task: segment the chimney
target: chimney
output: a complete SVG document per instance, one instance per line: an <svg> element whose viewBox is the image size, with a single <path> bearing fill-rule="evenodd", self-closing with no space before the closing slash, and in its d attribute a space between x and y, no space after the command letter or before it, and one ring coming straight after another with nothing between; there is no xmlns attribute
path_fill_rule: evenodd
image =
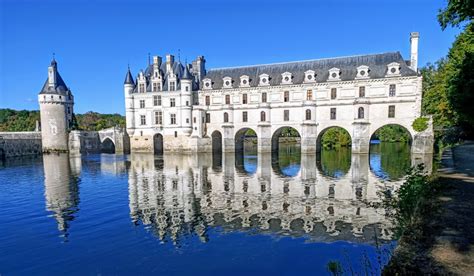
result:
<svg viewBox="0 0 474 276"><path fill-rule="evenodd" d="M171 73L172 71L172 67L174 63L174 56L170 54L167 54L166 57L166 69L167 73Z"/></svg>
<svg viewBox="0 0 474 276"><path fill-rule="evenodd" d="M198 56L197 59L192 62L193 74L197 76L198 81L201 81L206 74L205 65L205 61L204 56Z"/></svg>
<svg viewBox="0 0 474 276"><path fill-rule="evenodd" d="M153 65L154 71L158 71L162 63L162 58L159 56L153 56Z"/></svg>
<svg viewBox="0 0 474 276"><path fill-rule="evenodd" d="M411 32L410 35L410 45L411 49L410 54L411 54L410 63L410 68L414 70L415 71L417 71L418 67L418 47L419 33L417 32Z"/></svg>

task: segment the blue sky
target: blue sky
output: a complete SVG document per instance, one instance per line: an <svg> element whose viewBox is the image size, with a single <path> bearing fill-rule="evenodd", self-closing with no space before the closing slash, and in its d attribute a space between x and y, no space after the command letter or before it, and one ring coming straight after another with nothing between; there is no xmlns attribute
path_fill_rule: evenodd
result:
<svg viewBox="0 0 474 276"><path fill-rule="evenodd" d="M354 1L346 0L332 1L328 0L232 1L219 0L209 1L123 1L100 0L96 1L0 0L0 108L27 109L38 109L36 97L47 76L47 69L54 51L61 75L75 96L75 111L80 114L90 110L106 113L124 113L123 83L128 63L134 75L147 65L147 54L165 56L168 52L177 55L179 48L182 61L191 61L198 55L204 55L210 68L290 61L394 51L400 51L405 58L409 60L409 32L420 31L419 65L421 66L445 56L459 29L441 30L436 20L437 11L446 5L445 0L386 0Z"/></svg>

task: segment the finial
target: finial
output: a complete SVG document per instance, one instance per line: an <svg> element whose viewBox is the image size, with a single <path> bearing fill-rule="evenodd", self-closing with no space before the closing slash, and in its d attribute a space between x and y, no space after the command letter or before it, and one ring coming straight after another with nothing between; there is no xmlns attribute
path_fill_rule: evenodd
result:
<svg viewBox="0 0 474 276"><path fill-rule="evenodd" d="M151 61L150 60L150 53L148 53L148 64L149 66Z"/></svg>
<svg viewBox="0 0 474 276"><path fill-rule="evenodd" d="M55 58L55 53L53 51L52 56L53 54L53 61Z"/></svg>
<svg viewBox="0 0 474 276"><path fill-rule="evenodd" d="M180 62L181 61L180 58L180 49L178 49L178 61Z"/></svg>

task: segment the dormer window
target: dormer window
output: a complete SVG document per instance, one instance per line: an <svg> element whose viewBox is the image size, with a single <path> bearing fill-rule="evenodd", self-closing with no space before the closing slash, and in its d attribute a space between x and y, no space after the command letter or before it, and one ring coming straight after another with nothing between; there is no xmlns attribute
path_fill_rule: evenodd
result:
<svg viewBox="0 0 474 276"><path fill-rule="evenodd" d="M340 77L341 73L339 68L332 68L329 70L329 74L328 81L337 81L341 80Z"/></svg>
<svg viewBox="0 0 474 276"><path fill-rule="evenodd" d="M245 75L242 75L240 78L240 87L250 87L250 81L249 76Z"/></svg>
<svg viewBox="0 0 474 276"><path fill-rule="evenodd" d="M400 64L395 62L394 62L387 65L387 72L386 76L388 77L393 76L399 76L400 74Z"/></svg>
<svg viewBox="0 0 474 276"><path fill-rule="evenodd" d="M229 77L224 77L223 80L223 87L226 88L232 88L232 79Z"/></svg>
<svg viewBox="0 0 474 276"><path fill-rule="evenodd" d="M266 86L270 85L269 79L269 75L267 74L261 74L259 77L259 85L262 86Z"/></svg>
<svg viewBox="0 0 474 276"><path fill-rule="evenodd" d="M282 74L282 79L281 84L292 84L292 74L290 72L286 72Z"/></svg>
<svg viewBox="0 0 474 276"><path fill-rule="evenodd" d="M305 77L304 82L307 83L314 83L316 80L316 76L315 71L311 70L309 70L305 72Z"/></svg>
<svg viewBox="0 0 474 276"><path fill-rule="evenodd" d="M211 79L207 78L203 80L203 89L212 89L212 83Z"/></svg>
<svg viewBox="0 0 474 276"><path fill-rule="evenodd" d="M356 79L364 79L369 78L369 73L370 71L368 66L364 65L357 67L357 72Z"/></svg>

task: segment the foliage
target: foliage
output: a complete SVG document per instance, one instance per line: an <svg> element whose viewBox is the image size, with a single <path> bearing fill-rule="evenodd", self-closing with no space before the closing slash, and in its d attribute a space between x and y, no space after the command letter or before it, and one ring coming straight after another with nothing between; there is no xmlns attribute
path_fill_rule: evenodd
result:
<svg viewBox="0 0 474 276"><path fill-rule="evenodd" d="M297 130L291 127L287 127L283 129L280 134L280 137L300 137L300 136Z"/></svg>
<svg viewBox="0 0 474 276"><path fill-rule="evenodd" d="M251 129L249 129L245 132L245 136L248 137L256 137L257 135L255 131Z"/></svg>
<svg viewBox="0 0 474 276"><path fill-rule="evenodd" d="M39 111L31 111L23 110L19 111L10 109L0 109L0 131L35 131L36 121L40 121L40 115ZM125 127L125 118L119 114L101 114L93 112L88 112L82 115L78 114L73 116L73 120L72 124L73 129L88 130L98 130L115 126Z"/></svg>
<svg viewBox="0 0 474 276"><path fill-rule="evenodd" d="M351 139L350 135L345 129L338 127L333 127L329 129L323 134L323 135L321 139L321 144L323 148L327 149L331 149L343 147L350 147L351 145Z"/></svg>
<svg viewBox="0 0 474 276"><path fill-rule="evenodd" d="M382 142L409 142L411 138L409 133L406 129L401 126L397 125L387 125L380 128L374 133L374 137L371 137L379 140Z"/></svg>
<svg viewBox="0 0 474 276"><path fill-rule="evenodd" d="M471 0L449 0L447 7L439 11L438 20L443 30L449 25L454 26L458 26L463 22L467 20L472 20L474 15L474 2Z"/></svg>
<svg viewBox="0 0 474 276"><path fill-rule="evenodd" d="M327 264L327 270L330 274L334 276L343 275L343 269L341 263L338 261L329 261Z"/></svg>
<svg viewBox="0 0 474 276"><path fill-rule="evenodd" d="M323 149L320 154L320 158L318 158L317 164L320 170L327 176L335 178L339 178L348 173L351 165L351 152L349 148L340 148L337 150L331 150Z"/></svg>
<svg viewBox="0 0 474 276"><path fill-rule="evenodd" d="M40 121L40 116L39 111L34 111L22 110L18 111L10 109L0 109L0 131L34 131L36 126L36 121Z"/></svg>
<svg viewBox="0 0 474 276"><path fill-rule="evenodd" d="M428 118L420 117L418 118L416 118L412 124L413 129L418 132L420 132L425 131L428 127Z"/></svg>

